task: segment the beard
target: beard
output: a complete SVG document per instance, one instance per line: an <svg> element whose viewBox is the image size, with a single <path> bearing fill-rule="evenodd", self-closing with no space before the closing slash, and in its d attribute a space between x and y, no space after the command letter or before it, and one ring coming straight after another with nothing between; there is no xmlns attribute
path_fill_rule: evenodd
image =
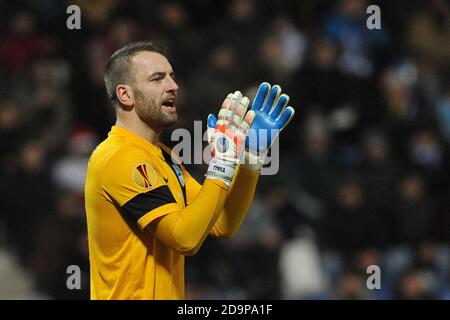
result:
<svg viewBox="0 0 450 320"><path fill-rule="evenodd" d="M154 130L160 132L169 127L177 122L178 118L177 113L169 114L164 112L161 105L159 105L146 96L139 90L135 88L135 100L136 98L135 106L136 112L140 119L148 126Z"/></svg>

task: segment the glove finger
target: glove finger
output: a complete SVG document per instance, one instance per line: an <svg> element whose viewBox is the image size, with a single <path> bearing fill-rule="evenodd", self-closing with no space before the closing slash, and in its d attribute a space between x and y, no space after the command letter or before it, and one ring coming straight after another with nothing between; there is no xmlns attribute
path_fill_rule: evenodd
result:
<svg viewBox="0 0 450 320"><path fill-rule="evenodd" d="M295 111L291 106L287 106L289 107L285 108L279 118L275 121L277 125L278 128L280 128L280 131L283 130L292 119L295 113Z"/></svg>
<svg viewBox="0 0 450 320"><path fill-rule="evenodd" d="M274 120L278 118L278 117L287 105L289 101L289 96L285 94L281 94L281 95L277 101L274 108L271 111L269 115L272 120Z"/></svg>
<svg viewBox="0 0 450 320"><path fill-rule="evenodd" d="M227 121L229 110L233 102L233 94L229 93L223 102L220 110L219 111L217 124L215 125L223 125L227 123Z"/></svg>
<svg viewBox="0 0 450 320"><path fill-rule="evenodd" d="M252 104L252 110L258 110L258 111L262 110L262 108L269 92L271 88L270 84L266 82L262 82L264 83L261 83L256 94Z"/></svg>
<svg viewBox="0 0 450 320"><path fill-rule="evenodd" d="M212 143L213 141L212 137L213 137L215 130L216 124L217 126L217 121L216 117L212 114L209 114L207 120L207 139L208 143Z"/></svg>
<svg viewBox="0 0 450 320"><path fill-rule="evenodd" d="M255 118L256 114L253 110L249 110L251 111L248 111L243 120L239 128L240 132L245 136L246 136Z"/></svg>
<svg viewBox="0 0 450 320"><path fill-rule="evenodd" d="M272 88L268 97L264 104L263 108L261 111L268 114L272 108L274 104L274 103L279 97L281 93L281 87L278 85L274 85Z"/></svg>
<svg viewBox="0 0 450 320"><path fill-rule="evenodd" d="M233 119L232 123L235 127L239 127L243 120L248 108L249 103L249 99L248 98L244 96L240 102L236 107L233 117Z"/></svg>
<svg viewBox="0 0 450 320"><path fill-rule="evenodd" d="M216 117L212 114L209 114L207 118L207 124L208 128L212 128L214 129L216 127L217 121Z"/></svg>
<svg viewBox="0 0 450 320"><path fill-rule="evenodd" d="M238 109L242 108L241 107L241 103L244 97L240 91L237 91L233 94L232 99L232 103L228 112L227 115L226 119L228 124L228 127L233 130L237 128L241 122L239 117L237 115Z"/></svg>

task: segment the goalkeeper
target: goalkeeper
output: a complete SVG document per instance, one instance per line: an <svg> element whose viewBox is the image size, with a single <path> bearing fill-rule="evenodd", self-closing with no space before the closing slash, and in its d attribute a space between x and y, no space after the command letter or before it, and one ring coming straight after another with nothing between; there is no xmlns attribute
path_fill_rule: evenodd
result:
<svg viewBox="0 0 450 320"><path fill-rule="evenodd" d="M91 286L91 299L184 299L184 256L195 254L207 236L230 237L236 233L251 203L265 155L277 133L291 120L295 110L286 106L289 99L278 86L271 87L267 82L261 85L252 106L252 110L248 111L249 100L238 91L226 97L216 119L212 114L208 118L208 133L213 157L207 170L205 182L201 185L192 178L182 165L172 159L171 150L158 141L163 130L177 121L176 101L178 89L173 70L162 48L150 42L139 42L130 44L115 52L108 61L104 75L106 90L115 108L117 120L107 137L93 152L88 165L85 194L89 247ZM264 139L248 139L249 130L268 131Z"/></svg>

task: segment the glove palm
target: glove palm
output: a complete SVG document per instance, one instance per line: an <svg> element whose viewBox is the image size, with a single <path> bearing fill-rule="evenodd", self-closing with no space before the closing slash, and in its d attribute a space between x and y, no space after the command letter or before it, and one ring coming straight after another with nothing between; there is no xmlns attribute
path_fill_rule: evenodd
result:
<svg viewBox="0 0 450 320"><path fill-rule="evenodd" d="M249 101L248 97L243 97L239 90L233 94L229 94L223 103L219 113L218 122L212 113L208 117L208 141L211 147L211 153L213 157L210 163L206 176L212 178L223 180L226 184L230 184L236 165L240 162L244 149L244 143L249 129L254 118L254 112L250 111L246 113L248 107Z"/></svg>

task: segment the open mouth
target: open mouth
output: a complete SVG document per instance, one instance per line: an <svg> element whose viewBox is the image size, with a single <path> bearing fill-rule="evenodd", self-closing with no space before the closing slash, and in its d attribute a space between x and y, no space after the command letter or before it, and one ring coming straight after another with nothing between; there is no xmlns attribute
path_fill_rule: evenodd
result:
<svg viewBox="0 0 450 320"><path fill-rule="evenodd" d="M176 111L175 98L170 98L166 100L165 99L162 103L162 106L169 112L174 112Z"/></svg>

